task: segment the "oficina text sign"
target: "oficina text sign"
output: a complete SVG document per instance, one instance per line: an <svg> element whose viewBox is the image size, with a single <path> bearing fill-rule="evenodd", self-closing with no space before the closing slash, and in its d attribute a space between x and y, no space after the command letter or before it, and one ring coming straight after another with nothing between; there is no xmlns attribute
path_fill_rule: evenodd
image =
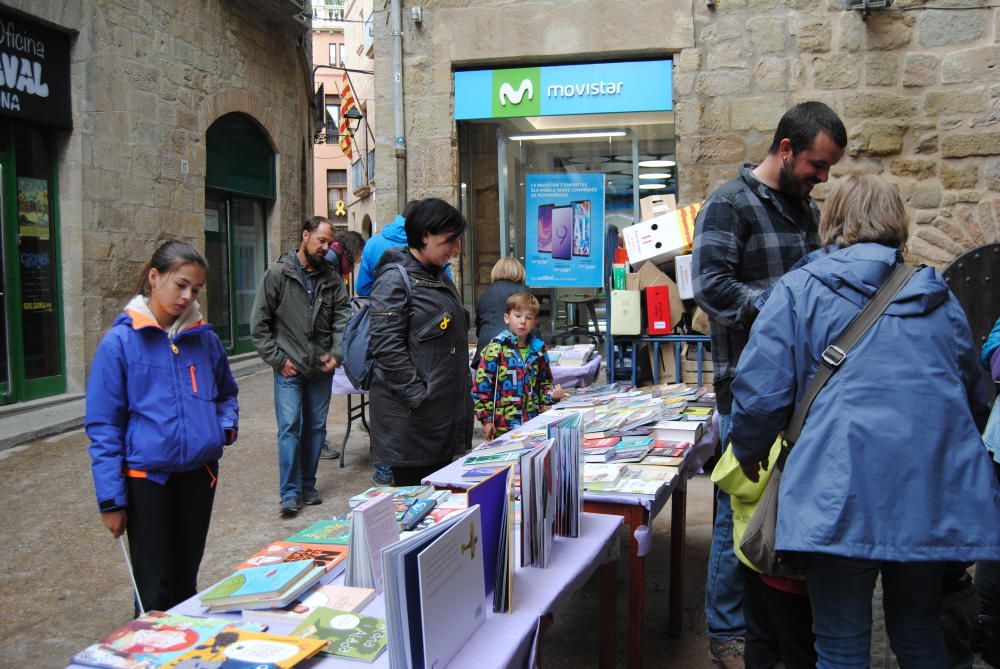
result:
<svg viewBox="0 0 1000 669"><path fill-rule="evenodd" d="M11 117L64 129L72 128L70 88L70 36L15 14L0 10L0 116Z"/></svg>

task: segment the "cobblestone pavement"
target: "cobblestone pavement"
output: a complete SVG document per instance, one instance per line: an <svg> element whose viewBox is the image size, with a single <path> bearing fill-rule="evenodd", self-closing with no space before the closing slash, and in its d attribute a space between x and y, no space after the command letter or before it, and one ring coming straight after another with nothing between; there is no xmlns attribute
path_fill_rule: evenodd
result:
<svg viewBox="0 0 1000 669"><path fill-rule="evenodd" d="M0 503L5 510L0 536L0 666L23 668L64 667L73 653L129 620L132 607L128 577L117 544L101 525L95 507L84 432L78 430L0 452ZM212 524L200 576L202 588L226 575L230 568L271 540L284 537L321 518L346 512L348 497L372 485L367 433L359 428L352 429L344 469L335 461L321 460L318 487L327 501L321 506L307 507L294 519L280 519L278 512L276 449L271 373L263 372L240 379L241 426L239 442L224 456ZM664 632L666 625L670 514L664 512L654 523L653 547L646 569L645 667L710 668L705 637L703 607L705 566L710 537L711 487L706 477L698 476L689 484L684 632L680 639L668 639ZM543 638L541 667L579 669L597 666L598 581L594 578L573 599ZM619 560L618 597L618 665L624 667L627 642L627 560ZM331 406L329 442L339 444L344 434L345 398L335 397ZM890 667L883 635L876 638L875 667ZM622 556L627 556L627 545L622 541Z"/></svg>

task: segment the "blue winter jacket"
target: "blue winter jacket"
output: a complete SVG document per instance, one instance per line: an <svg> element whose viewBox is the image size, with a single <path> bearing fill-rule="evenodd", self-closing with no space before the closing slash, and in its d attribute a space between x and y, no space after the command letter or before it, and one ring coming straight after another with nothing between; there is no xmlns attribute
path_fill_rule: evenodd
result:
<svg viewBox="0 0 1000 669"><path fill-rule="evenodd" d="M380 233L373 235L365 244L355 281L355 294L367 298L370 294L377 267L381 258L385 251L391 248L408 245L405 229L405 220L401 215L396 215L391 223ZM445 265L445 274L449 279L453 279L450 265Z"/></svg>
<svg viewBox="0 0 1000 669"><path fill-rule="evenodd" d="M921 268L819 393L786 464L780 488L777 534L777 549L896 561L1000 559L1000 488L979 434L987 416L986 388L964 313L940 275L933 268ZM736 457L744 465L764 459L776 435L785 428L816 370L821 355L884 282L899 259L898 251L878 244L858 244L823 255L781 279L754 324L733 383L732 443Z"/></svg>
<svg viewBox="0 0 1000 669"><path fill-rule="evenodd" d="M126 507L125 470L141 471L148 480L165 483L171 472L189 471L222 457L226 429L238 429L237 385L232 375L222 344L210 326L199 319L171 339L147 310L128 308L115 321L97 349L89 377L86 398L86 431L91 441L89 449L98 507L102 512Z"/></svg>

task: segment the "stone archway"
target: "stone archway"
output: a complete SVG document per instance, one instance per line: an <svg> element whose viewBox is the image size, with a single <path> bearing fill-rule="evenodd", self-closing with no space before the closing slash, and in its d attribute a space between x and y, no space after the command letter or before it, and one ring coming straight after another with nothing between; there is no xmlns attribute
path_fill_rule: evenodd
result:
<svg viewBox="0 0 1000 669"><path fill-rule="evenodd" d="M950 263L967 252L984 245L1000 242L1000 199L990 199L974 204L963 204L941 209L938 216L929 223L918 225L908 244L908 260L915 263L925 263L934 267L943 272Z"/></svg>

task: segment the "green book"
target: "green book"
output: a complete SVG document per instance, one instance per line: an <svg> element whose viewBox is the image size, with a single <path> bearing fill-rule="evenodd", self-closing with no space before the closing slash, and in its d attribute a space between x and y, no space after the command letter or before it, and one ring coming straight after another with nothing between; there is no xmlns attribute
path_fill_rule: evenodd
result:
<svg viewBox="0 0 1000 669"><path fill-rule="evenodd" d="M349 545L351 526L350 520L338 519L331 520L320 520L307 528L285 539L286 542L295 543L300 542L304 543Z"/></svg>
<svg viewBox="0 0 1000 669"><path fill-rule="evenodd" d="M307 637L330 642L321 652L330 655L369 662L373 662L385 649L387 641L386 623L384 619L324 607L320 607L311 613L293 632L292 636Z"/></svg>

